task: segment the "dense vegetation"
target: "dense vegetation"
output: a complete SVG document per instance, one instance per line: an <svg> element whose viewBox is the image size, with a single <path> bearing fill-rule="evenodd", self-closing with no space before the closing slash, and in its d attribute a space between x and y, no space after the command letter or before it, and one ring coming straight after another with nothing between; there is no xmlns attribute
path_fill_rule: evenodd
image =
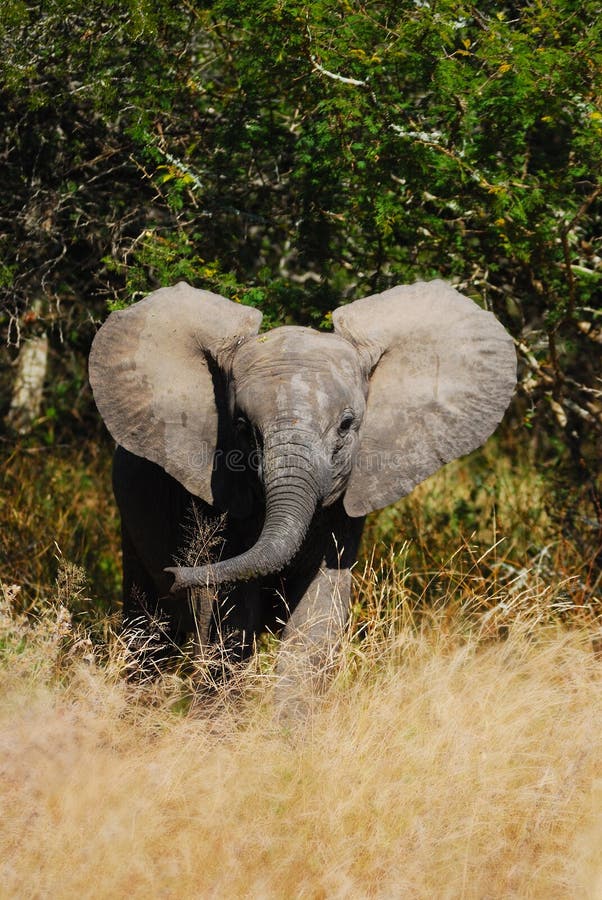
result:
<svg viewBox="0 0 602 900"><path fill-rule="evenodd" d="M97 417L86 381L86 355L95 329L110 309L181 278L261 308L268 326L286 321L329 328L329 312L341 302L417 278L444 277L495 312L516 338L522 383L496 453L494 447L455 470L460 486L419 515L412 499L374 519L366 542L411 540L411 562L425 576L472 534L480 547L505 534L520 565L529 565L548 547L594 596L602 568L599 451L602 430L600 395L600 225L602 218L602 22L593 0L472 5L462 0L394 2L243 0L208 3L131 0L127 3L7 0L0 14L0 122L4 189L0 198L1 415L8 411L19 355L30 339L43 333L50 339L50 360L40 415L29 434L18 436L7 426L1 445L8 485L0 514L3 577L22 586L28 602L46 591L56 574L56 550L87 568L94 605L106 608L118 591L117 528L109 493L109 444ZM507 492L509 507L500 506L506 460L514 460L514 482L541 481L540 505L528 509Z"/></svg>

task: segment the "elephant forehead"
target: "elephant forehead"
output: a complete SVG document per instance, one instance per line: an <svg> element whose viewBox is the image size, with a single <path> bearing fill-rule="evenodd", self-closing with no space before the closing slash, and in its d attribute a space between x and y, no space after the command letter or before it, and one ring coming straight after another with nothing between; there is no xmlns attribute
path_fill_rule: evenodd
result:
<svg viewBox="0 0 602 900"><path fill-rule="evenodd" d="M341 405L362 406L365 389L361 368L355 349L346 341L333 334L322 334L307 328L282 327L244 342L237 351L233 360L232 373L239 402L245 408L259 417L265 415L300 413L306 406L308 415L329 418L332 406L338 411Z"/></svg>
<svg viewBox="0 0 602 900"><path fill-rule="evenodd" d="M233 362L232 371L236 380L242 380L258 373L264 378L272 377L284 381L288 380L300 390L304 390L312 381L315 386L340 381L357 381L362 376L357 352L347 341L332 333L321 333L308 328L292 326L284 326L263 334L254 336L245 341L236 352Z"/></svg>

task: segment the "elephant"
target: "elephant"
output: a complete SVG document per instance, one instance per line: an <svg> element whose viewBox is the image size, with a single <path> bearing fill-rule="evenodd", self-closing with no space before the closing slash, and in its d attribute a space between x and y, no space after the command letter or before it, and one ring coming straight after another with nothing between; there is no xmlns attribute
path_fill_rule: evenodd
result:
<svg viewBox="0 0 602 900"><path fill-rule="evenodd" d="M114 491L122 522L124 627L151 631L155 620L161 620L168 642L180 646L195 627L193 612L199 613L205 645L221 641L234 661L248 659L257 636L270 628L281 636L276 673L279 696L289 699L308 687L316 693L334 659L350 613L351 578L366 514L394 503L446 463L482 445L502 419L516 384L516 354L513 341L498 319L442 280L397 286L339 307L332 313L333 332L284 325L260 334L261 312L184 282L157 290L123 310L112 312L95 336L89 359L89 377L98 409L116 444L113 473ZM221 527L220 538L200 565L186 554L191 530Z"/></svg>

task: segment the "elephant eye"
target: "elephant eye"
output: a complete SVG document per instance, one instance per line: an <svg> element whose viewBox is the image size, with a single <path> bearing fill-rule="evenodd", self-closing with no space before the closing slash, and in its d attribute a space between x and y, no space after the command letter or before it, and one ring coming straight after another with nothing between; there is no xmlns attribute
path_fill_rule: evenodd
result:
<svg viewBox="0 0 602 900"><path fill-rule="evenodd" d="M252 429L250 424L246 417L240 415L236 418L235 423L236 431L243 436L248 437L252 434Z"/></svg>
<svg viewBox="0 0 602 900"><path fill-rule="evenodd" d="M349 431L354 421L354 414L350 411L346 411L343 415L341 421L339 425L339 433L345 433Z"/></svg>

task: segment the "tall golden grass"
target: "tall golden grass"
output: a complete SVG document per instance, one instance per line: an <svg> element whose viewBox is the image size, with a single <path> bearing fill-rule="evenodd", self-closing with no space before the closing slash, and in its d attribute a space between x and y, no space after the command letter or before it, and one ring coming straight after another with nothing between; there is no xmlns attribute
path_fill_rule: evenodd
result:
<svg viewBox="0 0 602 900"><path fill-rule="evenodd" d="M507 571L494 588L480 575L480 559L459 574L448 562L439 603L411 593L402 555L357 574L361 596L334 680L305 722L283 722L272 715L273 648L267 644L232 686L220 688L211 700L193 697L199 674L184 668L146 686L133 687L122 677L128 654L115 636L96 646L73 623L63 601L78 591L78 571L65 569L59 593L35 621L18 614L17 589L5 588L0 621L2 669L0 700L0 895L8 897L499 898L597 898L602 896L602 668L595 610L566 611L567 585L549 582L543 569Z"/></svg>

